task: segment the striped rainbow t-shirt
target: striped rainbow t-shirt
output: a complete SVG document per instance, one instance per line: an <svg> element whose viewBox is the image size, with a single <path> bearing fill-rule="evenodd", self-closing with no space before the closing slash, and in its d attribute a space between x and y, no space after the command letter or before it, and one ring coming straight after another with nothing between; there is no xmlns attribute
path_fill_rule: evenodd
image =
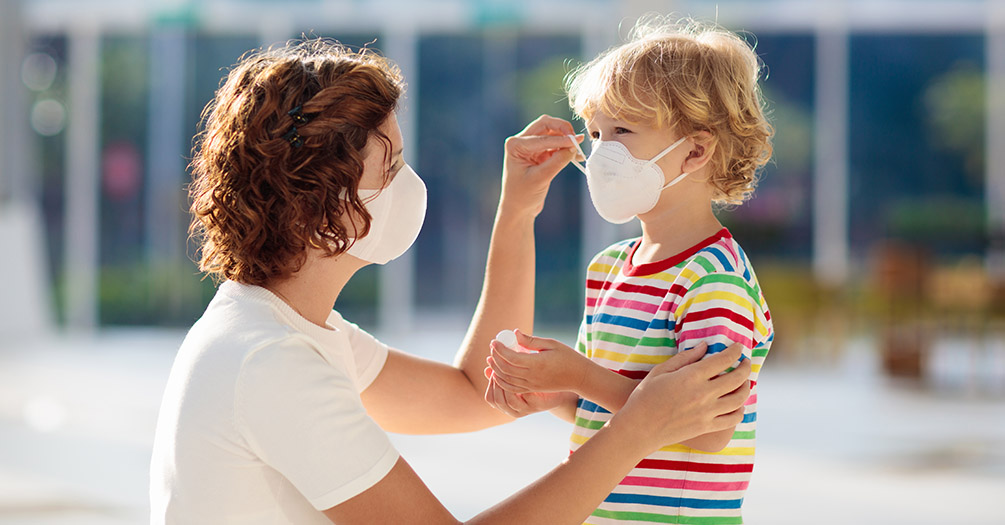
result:
<svg viewBox="0 0 1005 525"><path fill-rule="evenodd" d="M632 257L640 241L634 238L614 244L594 257L587 270L585 313L576 348L592 360L625 376L640 380L654 367L679 351L707 341L709 354L719 352L734 342L741 342L752 364L752 388L743 419L726 448L714 454L675 444L666 446L641 461L594 512L586 524L620 523L741 524L741 505L752 471L755 446L757 376L774 336L770 314L749 261L726 228L683 253L660 262L632 265ZM611 413L587 399L578 400L575 426L570 440L573 453L610 419Z"/></svg>

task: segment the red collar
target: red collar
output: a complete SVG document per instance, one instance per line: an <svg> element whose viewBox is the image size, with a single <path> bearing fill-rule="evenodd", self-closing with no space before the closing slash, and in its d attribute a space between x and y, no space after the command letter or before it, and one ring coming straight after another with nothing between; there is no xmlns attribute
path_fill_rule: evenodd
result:
<svg viewBox="0 0 1005 525"><path fill-rule="evenodd" d="M636 276L651 275L665 271L676 266L705 248L723 239L731 239L732 237L728 229L724 227L713 235L701 241L692 247L669 258L654 262L635 265L632 262L634 255L641 243L641 238L636 240L630 248L625 262L622 268L622 272L628 276Z"/></svg>

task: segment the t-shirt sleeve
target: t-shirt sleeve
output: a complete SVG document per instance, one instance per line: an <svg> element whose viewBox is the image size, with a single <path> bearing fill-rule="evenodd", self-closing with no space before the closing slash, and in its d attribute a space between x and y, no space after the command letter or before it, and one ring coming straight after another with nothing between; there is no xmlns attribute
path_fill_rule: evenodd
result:
<svg viewBox="0 0 1005 525"><path fill-rule="evenodd" d="M771 332L765 305L759 289L751 285L742 276L732 272L716 272L704 275L692 284L675 310L675 332L678 349L683 350L691 348L704 341L709 345L706 355L716 354L736 342L743 344L743 355L752 361L751 380L755 381L770 343Z"/></svg>
<svg viewBox="0 0 1005 525"><path fill-rule="evenodd" d="M587 267L587 274L585 282L584 307L583 315L577 336L575 349L590 358L589 341L589 331L598 300L605 286L606 279L610 277L613 268L603 260L618 257L631 245L624 242L619 242L594 255Z"/></svg>
<svg viewBox="0 0 1005 525"><path fill-rule="evenodd" d="M384 432L366 413L352 379L346 371L331 365L307 343L292 339L268 345L252 353L244 362L236 387L235 406L236 424L252 449L260 459L286 477L317 510L328 509L370 488L387 474L399 457Z"/></svg>
<svg viewBox="0 0 1005 525"><path fill-rule="evenodd" d="M587 322L584 316L584 318L580 325L577 336L576 344L575 348L578 352L588 356L587 337Z"/></svg>
<svg viewBox="0 0 1005 525"><path fill-rule="evenodd" d="M329 322L345 332L348 338L356 368L357 380L360 391L365 390L379 374L387 359L389 350L388 346L377 339L372 335L354 324L341 318L336 312L333 316L329 318Z"/></svg>

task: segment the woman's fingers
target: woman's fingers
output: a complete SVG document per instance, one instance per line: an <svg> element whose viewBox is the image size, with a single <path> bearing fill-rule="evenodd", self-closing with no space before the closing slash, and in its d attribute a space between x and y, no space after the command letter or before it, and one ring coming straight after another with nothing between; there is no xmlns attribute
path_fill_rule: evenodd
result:
<svg viewBox="0 0 1005 525"><path fill-rule="evenodd" d="M499 408L497 403L495 394L496 392L494 379L490 377L484 395L484 399L489 405L494 407Z"/></svg>
<svg viewBox="0 0 1005 525"><path fill-rule="evenodd" d="M508 410L507 413L515 417L520 417L526 413L526 403L520 395L506 391L497 381L496 385L497 391L497 397L501 398L503 403Z"/></svg>
<svg viewBox="0 0 1005 525"><path fill-rule="evenodd" d="M719 400L723 403L723 411L731 410L737 407L742 407L748 399L751 391L750 382L745 379L737 387L731 390L727 390L719 396ZM720 391L725 390L732 383L724 383L718 387Z"/></svg>
<svg viewBox="0 0 1005 525"><path fill-rule="evenodd" d="M707 348L706 342L702 342L690 349L685 350L671 357L666 361L654 367L654 371L661 372L672 372L698 361L705 355Z"/></svg>
<svg viewBox="0 0 1005 525"><path fill-rule="evenodd" d="M575 155L575 149L566 135L533 135L531 136L514 136L507 139L505 145L507 153L514 157L534 165L540 165L557 155L561 158L567 157L566 163Z"/></svg>
<svg viewBox="0 0 1005 525"><path fill-rule="evenodd" d="M505 155L503 165L503 189L500 201L505 207L508 213L526 213L536 216L542 211L545 199L552 180L568 163L574 156L574 146L567 136L575 132L571 124L563 119L542 115L518 134L507 138L505 142Z"/></svg>
<svg viewBox="0 0 1005 525"><path fill-rule="evenodd" d="M512 417L519 417L509 405L507 404L503 394L504 391L499 388L494 379L490 379L489 383L486 389L485 398L486 402L500 411Z"/></svg>
<svg viewBox="0 0 1005 525"><path fill-rule="evenodd" d="M743 421L744 404L749 397L750 391L748 379L751 367L748 359L738 364L734 370L721 376L721 372L737 362L742 353L742 345L733 345L721 352L706 356L700 361L670 372L670 365L663 369L656 367L637 387L623 408L615 417L627 417L631 422L628 426L637 425L644 428L649 422L656 421L654 436L658 437L660 442L680 442L702 434L733 427Z"/></svg>
<svg viewBox="0 0 1005 525"><path fill-rule="evenodd" d="M552 150L571 150L575 149L566 135L519 135L510 137L506 141L507 150L515 152L536 152Z"/></svg>
<svg viewBox="0 0 1005 525"><path fill-rule="evenodd" d="M550 116L545 114L540 116L525 127L518 135L533 135L552 134L567 135L575 133L572 124L566 120Z"/></svg>
<svg viewBox="0 0 1005 525"><path fill-rule="evenodd" d="M739 343L734 343L722 351L709 356L705 356L700 362L694 365L699 372L704 376L710 378L717 376L732 366L739 361L742 355L743 345Z"/></svg>
<svg viewBox="0 0 1005 525"><path fill-rule="evenodd" d="M750 396L750 388L746 385L732 392L722 396L716 401L715 408L721 414L728 413L737 410L742 410Z"/></svg>
<svg viewBox="0 0 1005 525"><path fill-rule="evenodd" d="M567 149L545 153L543 159L535 166L544 173L552 173L556 174L574 159L577 154L574 150Z"/></svg>
<svg viewBox="0 0 1005 525"><path fill-rule="evenodd" d="M744 407L741 407L727 413L717 416L712 420L712 424L715 430L724 430L728 428L733 428L742 423L745 412Z"/></svg>
<svg viewBox="0 0 1005 525"><path fill-rule="evenodd" d="M720 391L724 393L733 391L748 383L748 380L751 369L751 364L749 359L745 359L737 365L735 369L727 373L711 379L718 384Z"/></svg>

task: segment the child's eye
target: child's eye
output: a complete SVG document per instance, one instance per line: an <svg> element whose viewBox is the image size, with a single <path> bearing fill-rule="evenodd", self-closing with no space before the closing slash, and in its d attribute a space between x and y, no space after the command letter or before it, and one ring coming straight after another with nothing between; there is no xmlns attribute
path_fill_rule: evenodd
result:
<svg viewBox="0 0 1005 525"><path fill-rule="evenodd" d="M621 127L615 127L614 130L616 134L631 133L631 131L625 128Z"/></svg>
<svg viewBox="0 0 1005 525"><path fill-rule="evenodd" d="M596 140L599 139L600 135L598 131L593 131L589 133L589 135L592 140Z"/></svg>

